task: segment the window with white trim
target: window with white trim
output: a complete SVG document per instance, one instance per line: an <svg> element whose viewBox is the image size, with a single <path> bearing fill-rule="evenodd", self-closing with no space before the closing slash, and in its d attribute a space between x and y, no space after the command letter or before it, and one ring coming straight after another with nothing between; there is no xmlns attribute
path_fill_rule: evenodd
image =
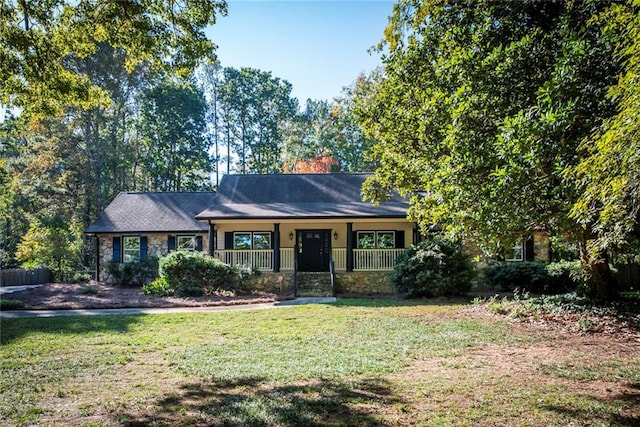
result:
<svg viewBox="0 0 640 427"><path fill-rule="evenodd" d="M139 261L140 259L141 248L140 237L123 237L123 260L125 263Z"/></svg>
<svg viewBox="0 0 640 427"><path fill-rule="evenodd" d="M191 252L196 251L196 236L177 236L176 241L176 250L180 251Z"/></svg>
<svg viewBox="0 0 640 427"><path fill-rule="evenodd" d="M395 248L395 231L357 231L357 249L386 249Z"/></svg>
<svg viewBox="0 0 640 427"><path fill-rule="evenodd" d="M271 232L234 232L233 239L233 248L236 250L248 250L253 249L257 250L264 249L271 249Z"/></svg>
<svg viewBox="0 0 640 427"><path fill-rule="evenodd" d="M523 261L524 259L524 242L520 241L515 243L513 247L511 248L511 252L507 252L507 255L505 259L507 261Z"/></svg>

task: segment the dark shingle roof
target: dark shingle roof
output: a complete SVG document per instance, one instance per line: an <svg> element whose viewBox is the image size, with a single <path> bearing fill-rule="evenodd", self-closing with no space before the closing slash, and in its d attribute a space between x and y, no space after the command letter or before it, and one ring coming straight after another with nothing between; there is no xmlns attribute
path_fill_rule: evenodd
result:
<svg viewBox="0 0 640 427"><path fill-rule="evenodd" d="M395 193L389 201L382 202L377 208L371 203L362 201L361 188L364 180L372 174L285 174L281 175L227 175L223 177L213 202L208 208L197 215L197 219L210 219L289 218L354 218L358 217L381 218L405 218L408 206L407 201Z"/></svg>
<svg viewBox="0 0 640 427"><path fill-rule="evenodd" d="M150 232L196 232L208 230L208 225L195 219L196 215L211 204L215 194L211 192L149 193L138 193L124 192L119 194L108 206L100 217L84 231L88 233L115 233Z"/></svg>

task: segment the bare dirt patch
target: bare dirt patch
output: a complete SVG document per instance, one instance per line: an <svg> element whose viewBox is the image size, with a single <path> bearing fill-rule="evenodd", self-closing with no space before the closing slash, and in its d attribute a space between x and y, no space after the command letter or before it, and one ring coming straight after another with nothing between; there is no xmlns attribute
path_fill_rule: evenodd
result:
<svg viewBox="0 0 640 427"><path fill-rule="evenodd" d="M75 284L65 283L53 283L4 295L3 299L20 300L25 305L20 309L33 310L95 309L122 308L158 308L224 306L243 304L252 304L272 302L287 298L269 293L256 293L248 295L239 295L223 294L199 297L161 297L144 294L140 288L123 288L110 286L102 283L92 282Z"/></svg>

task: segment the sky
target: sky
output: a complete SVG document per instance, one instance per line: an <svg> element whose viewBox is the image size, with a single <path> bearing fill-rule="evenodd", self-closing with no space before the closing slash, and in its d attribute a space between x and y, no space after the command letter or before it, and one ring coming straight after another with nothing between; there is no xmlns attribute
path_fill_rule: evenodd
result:
<svg viewBox="0 0 640 427"><path fill-rule="evenodd" d="M298 98L302 106L308 98L330 100L339 95L343 87L351 85L360 73L370 71L381 64L380 54L367 51L380 41L393 5L391 0L228 0L228 15L220 18L207 32L208 37L218 45L217 54L222 66L238 68L249 67L272 72L273 76L286 80L292 84L292 96Z"/></svg>

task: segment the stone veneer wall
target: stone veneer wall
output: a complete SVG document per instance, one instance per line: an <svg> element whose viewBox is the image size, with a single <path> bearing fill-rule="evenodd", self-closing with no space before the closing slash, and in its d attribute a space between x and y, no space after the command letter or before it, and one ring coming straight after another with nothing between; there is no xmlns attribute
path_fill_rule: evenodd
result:
<svg viewBox="0 0 640 427"><path fill-rule="evenodd" d="M360 271L353 272L335 272L335 290L337 294L388 294L395 293L391 279L391 271L368 272ZM293 273L289 272L274 273L272 272L263 272L259 275L249 280L247 287L252 290L276 293L284 293L293 291Z"/></svg>
<svg viewBox="0 0 640 427"><path fill-rule="evenodd" d="M113 237L119 237L116 235L100 235L99 238L100 242L99 253L100 270L98 280L108 281L109 278L106 272L106 266L112 261L113 253ZM159 258L168 254L168 234L155 233L157 234L147 234L148 253L148 257L154 257ZM208 235L203 235L203 248L205 251L208 246Z"/></svg>
<svg viewBox="0 0 640 427"><path fill-rule="evenodd" d="M533 232L534 252L534 261L541 262L550 262L550 240L548 232L538 231Z"/></svg>

